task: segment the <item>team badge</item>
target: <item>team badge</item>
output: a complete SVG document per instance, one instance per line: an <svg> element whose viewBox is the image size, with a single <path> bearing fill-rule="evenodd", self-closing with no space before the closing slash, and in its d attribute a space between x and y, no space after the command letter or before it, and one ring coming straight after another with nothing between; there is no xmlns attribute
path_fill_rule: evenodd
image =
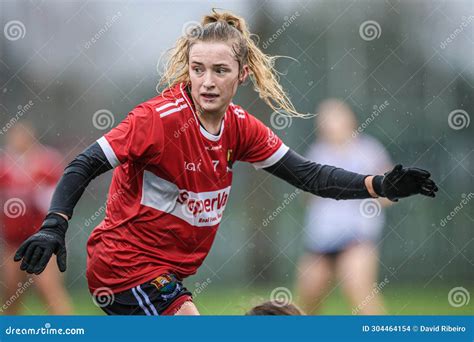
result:
<svg viewBox="0 0 474 342"><path fill-rule="evenodd" d="M228 149L227 152L227 159L226 157L228 167L231 169L233 164L232 151L233 153L232 149Z"/></svg>
<svg viewBox="0 0 474 342"><path fill-rule="evenodd" d="M159 276L152 281L151 282L158 290L162 290L162 289L166 291L167 287L172 287L173 283L173 280L170 275L166 274L164 275Z"/></svg>

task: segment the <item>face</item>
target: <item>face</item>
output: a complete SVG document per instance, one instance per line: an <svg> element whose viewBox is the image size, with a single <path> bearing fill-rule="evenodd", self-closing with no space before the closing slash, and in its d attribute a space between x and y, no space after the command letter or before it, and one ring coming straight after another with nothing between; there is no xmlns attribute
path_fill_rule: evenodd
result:
<svg viewBox="0 0 474 342"><path fill-rule="evenodd" d="M28 150L30 146L34 143L34 132L33 128L26 125L19 124L14 127L8 132L7 139L7 143L15 152L22 153Z"/></svg>
<svg viewBox="0 0 474 342"><path fill-rule="evenodd" d="M193 45L190 50L189 57L189 72L191 84L191 95L196 106L202 113L210 115L222 115L226 110L237 90L238 85L244 81L248 75L248 65L243 66L241 73L239 70L239 64L236 60L230 43L216 42L200 42Z"/></svg>
<svg viewBox="0 0 474 342"><path fill-rule="evenodd" d="M339 144L344 143L352 137L352 133L356 126L355 116L349 107L342 103L334 101L329 101L320 107L316 123L322 138L331 143Z"/></svg>

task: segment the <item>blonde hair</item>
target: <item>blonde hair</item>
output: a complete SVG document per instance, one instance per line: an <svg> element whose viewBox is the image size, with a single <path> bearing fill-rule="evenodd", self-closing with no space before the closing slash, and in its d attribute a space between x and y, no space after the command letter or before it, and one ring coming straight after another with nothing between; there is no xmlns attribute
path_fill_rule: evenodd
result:
<svg viewBox="0 0 474 342"><path fill-rule="evenodd" d="M232 47L235 57L239 64L239 72L246 63L249 67L251 79L258 94L275 112L292 116L306 117L310 114L298 113L291 101L279 82L279 76L274 67L277 57L264 54L252 39L252 35L249 31L243 18L228 12L220 13L213 9L212 14L204 16L200 24L193 27L188 28L183 36L179 38L174 48L169 51L170 55L157 89L163 87L170 88L179 83L183 82L187 83L190 81L188 67L190 49L197 41L234 41Z"/></svg>

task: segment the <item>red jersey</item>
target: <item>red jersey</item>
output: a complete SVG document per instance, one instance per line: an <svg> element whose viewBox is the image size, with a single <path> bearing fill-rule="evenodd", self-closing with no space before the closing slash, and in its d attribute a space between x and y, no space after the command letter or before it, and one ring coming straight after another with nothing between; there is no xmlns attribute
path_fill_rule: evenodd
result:
<svg viewBox="0 0 474 342"><path fill-rule="evenodd" d="M257 169L273 165L288 151L288 147L264 124L237 105L231 104L225 114L219 135L211 135L200 124L194 110L193 104L184 84L179 84L160 95L139 105L116 127L102 137L98 141L110 164L115 167L109 193L105 218L93 231L88 242L88 254L87 277L91 292L100 287L109 287L115 292L120 292L152 279L166 272L175 273L180 279L194 274L209 252L225 209L231 189L233 163L237 161L251 162Z"/></svg>
<svg viewBox="0 0 474 342"><path fill-rule="evenodd" d="M36 231L40 226L47 212L55 186L62 174L64 167L61 156L56 150L39 145L35 145L21 155L9 149L4 150L0 155L0 203L1 207L0 218L3 228L3 236L9 244L17 246Z"/></svg>

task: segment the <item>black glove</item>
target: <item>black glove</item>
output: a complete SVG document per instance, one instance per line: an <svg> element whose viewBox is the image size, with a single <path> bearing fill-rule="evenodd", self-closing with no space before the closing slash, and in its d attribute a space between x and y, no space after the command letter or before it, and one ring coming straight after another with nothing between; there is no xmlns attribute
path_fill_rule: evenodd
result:
<svg viewBox="0 0 474 342"><path fill-rule="evenodd" d="M431 176L429 172L425 170L417 168L404 168L401 164L397 164L392 171L388 172L383 176L374 176L373 183L374 190L379 196L386 197L392 201L396 202L400 198L406 197L417 194L420 194L431 197L435 197L435 193L439 190L435 183L430 177Z"/></svg>
<svg viewBox="0 0 474 342"><path fill-rule="evenodd" d="M53 253L57 255L57 263L60 271L63 272L66 270L66 254L65 237L68 226L68 221L60 215L53 213L49 213L46 217L39 231L27 239L18 249L14 257L14 261L19 261L23 259L20 268L28 273L40 274L44 270L50 259Z"/></svg>

